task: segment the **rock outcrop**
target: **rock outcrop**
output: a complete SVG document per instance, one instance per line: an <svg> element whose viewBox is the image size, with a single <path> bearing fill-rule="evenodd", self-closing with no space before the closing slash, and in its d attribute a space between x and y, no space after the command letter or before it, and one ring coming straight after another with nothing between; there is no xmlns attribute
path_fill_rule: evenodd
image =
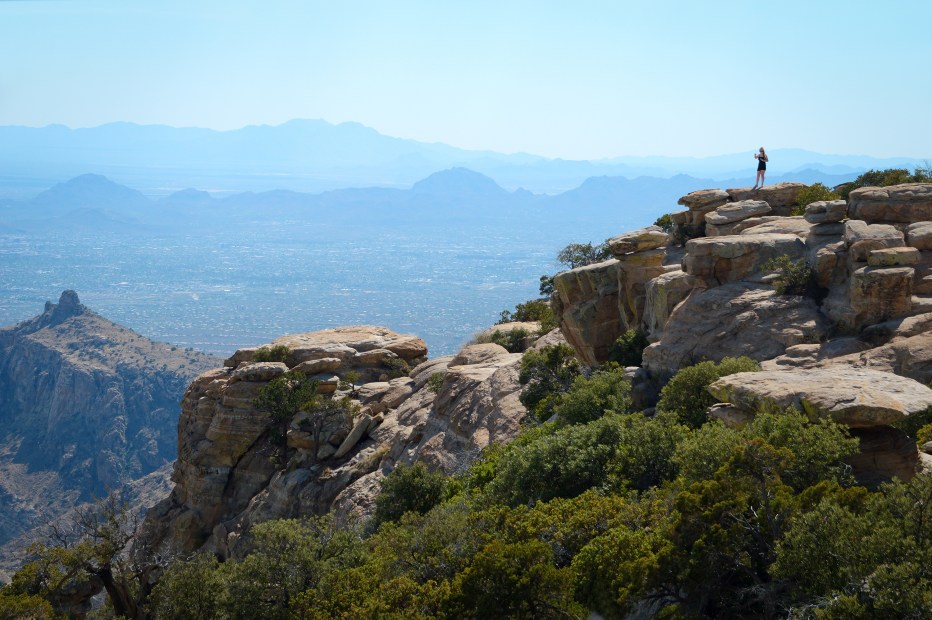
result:
<svg viewBox="0 0 932 620"><path fill-rule="evenodd" d="M918 448L904 433L891 425L924 412L932 405L932 389L912 379L873 369L832 366L826 368L739 373L721 378L708 388L712 394L749 418L758 411L793 407L807 414L813 421L827 419L850 428L860 443L860 453L848 462L862 483L871 485L893 478L908 480L923 468ZM719 413L718 418L732 424L742 424L741 417L726 418Z"/></svg>
<svg viewBox="0 0 932 620"><path fill-rule="evenodd" d="M925 337L932 320L917 317L926 303L918 291L932 290L932 221L906 217L903 202L926 200L924 188L886 188L883 193L860 192L857 202L832 201L810 205L805 216L790 215L803 184L783 184L758 190L739 189L695 191L679 200L688 210L672 214L671 232L652 226L609 239L612 259L556 274L552 302L564 336L584 364L594 366L606 360L617 338L627 330L646 331L652 343L644 352L643 367L626 370L637 382L638 402L647 407L659 384L678 369L701 360L745 355L762 362L767 371L750 376L736 375L714 387L723 403L710 413L732 425L746 423L761 406L798 406L813 417L826 416L848 425L863 447L851 464L865 481L910 476L919 469L918 452L889 424L932 405L932 391L911 379L932 376L932 342ZM514 438L526 413L518 400L520 357L493 343L469 345L456 355L429 360L422 340L373 327L353 327L283 337L270 344L289 350L281 362L256 362L256 349L240 349L220 368L199 375L185 394L179 426L179 453L171 496L151 510L144 525L147 547L162 545L175 553L209 549L222 557L232 552L246 527L261 520L334 511L340 516L369 514L382 477L398 465L418 461L448 473L467 467L485 445ZM347 398L356 405L323 420L313 411L300 412L282 425L255 407L256 398L268 382L290 370L304 373L337 398ZM821 291L810 296L776 294L770 269L775 259L808 264ZM562 337L552 334L535 345Z"/></svg>
<svg viewBox="0 0 932 620"><path fill-rule="evenodd" d="M656 375L669 376L680 368L708 359L716 362L725 357L746 356L759 360L770 359L782 354L787 348L798 344L819 342L828 332L829 326L812 299L800 296L779 296L769 285L745 282L735 282L724 286L705 289L697 288L673 311L664 327L661 339L644 350L644 365Z"/></svg>
<svg viewBox="0 0 932 620"><path fill-rule="evenodd" d="M624 329L642 329L652 342L643 353L643 371L658 384L682 367L704 360L718 361L727 356L748 356L762 363L767 373L733 379L737 384L721 383L719 396L728 402L711 413L726 421L746 420L753 407L741 394L753 392L756 399L784 405L790 397L764 397L754 382L768 380L768 385L807 386L806 402L818 402L812 377L818 377L837 406L850 397L860 404L861 421L845 414L844 421L861 440L860 475L878 480L911 476L919 464L917 454L890 425L890 410L881 401L899 398L898 386L930 382L932 373L932 184L911 184L881 188L862 188L852 191L848 200L819 201L806 206L804 217L790 215L803 184L783 184L758 189L703 190L686 195L678 202L688 209L671 214L672 230L665 245L660 234L646 229L615 238L615 260L558 274L553 307L582 362L593 365L606 361L612 343ZM771 271L777 258L802 267L796 277L805 279L805 269L811 270L813 280L799 283L808 295L778 295L771 284L779 275ZM875 401L853 396L869 374L873 377L870 392L879 397ZM648 265L633 287L627 285L633 265ZM927 405L923 399L916 407L924 411Z"/></svg>
<svg viewBox="0 0 932 620"><path fill-rule="evenodd" d="M174 461L177 442L178 403L188 383L195 376L220 362L218 358L152 341L109 321L81 304L75 291L65 291L56 305L48 301L41 315L0 331L0 498L0 545L41 523L46 523L76 505L105 495ZM0 555L8 557L9 548Z"/></svg>
<svg viewBox="0 0 932 620"><path fill-rule="evenodd" d="M201 549L227 555L249 524L269 519L337 511L341 516L369 514L382 477L396 466L421 461L433 468L452 473L466 466L491 442L507 442L516 435L526 411L519 401L518 371L521 354L512 354L497 344L468 345L458 355L428 360L424 341L379 327L357 326L282 337L270 344L289 348L284 363L253 362L257 349L238 350L223 367L203 373L191 384L184 396L178 434L178 458L173 475L174 486L171 496L150 510L143 528L147 548L160 547L183 553ZM298 370L316 378L318 371L336 376L339 386L334 398L348 398L357 405L356 413L339 413L320 422L313 412L300 412L289 421L285 447L276 436L277 423L255 406L255 399L269 380L289 370ZM351 386L344 381L352 374L360 378Z"/></svg>

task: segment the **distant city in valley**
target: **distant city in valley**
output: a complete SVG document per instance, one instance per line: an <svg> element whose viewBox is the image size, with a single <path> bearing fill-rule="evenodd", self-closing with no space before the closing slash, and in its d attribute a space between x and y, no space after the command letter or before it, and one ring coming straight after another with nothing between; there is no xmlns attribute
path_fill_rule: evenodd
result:
<svg viewBox="0 0 932 620"><path fill-rule="evenodd" d="M357 124L331 125L322 121L295 121L276 127L252 127L226 132L118 123L90 129L0 127L0 250L4 257L4 279L0 286L0 324L9 325L34 315L37 307L69 287L102 314L151 338L222 355L287 334L346 324L378 324L424 337L433 355L450 353L520 300L536 297L539 276L557 271L556 253L569 242L600 242L614 234L653 222L659 215L676 209L676 198L698 188L750 185L754 171L750 153L698 159L621 157L597 162L553 160L534 156L471 151L389 137ZM884 160L775 149L768 182L796 181L838 184L873 166L917 165L912 159Z"/></svg>

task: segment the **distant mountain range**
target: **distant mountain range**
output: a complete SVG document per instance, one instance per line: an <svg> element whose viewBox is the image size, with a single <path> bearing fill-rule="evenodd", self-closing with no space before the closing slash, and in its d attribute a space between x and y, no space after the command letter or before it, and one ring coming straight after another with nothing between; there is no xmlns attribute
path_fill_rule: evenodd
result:
<svg viewBox="0 0 932 620"><path fill-rule="evenodd" d="M41 128L0 126L0 197L30 198L51 184L88 172L103 174L155 198L188 187L198 187L217 194L284 189L306 193L353 187L405 188L437 171L460 166L485 174L507 190L523 188L536 193L560 193L578 186L591 177L607 176L633 179L642 176L667 178L681 174L720 181L739 178L752 180L755 166L751 155L758 145L751 145L748 152L703 158L629 156L597 161L550 159L528 154L503 154L490 151L474 151L386 136L357 123L330 124L321 120L296 120L277 126L252 126L230 131L114 123L92 128L72 129L58 124ZM769 152L772 175L781 176L811 170L823 174L852 176L870 168L913 167L922 162L908 158L880 159L866 156L830 155L795 149L775 149Z"/></svg>
<svg viewBox="0 0 932 620"><path fill-rule="evenodd" d="M402 216L419 220L472 221L529 221L545 215L612 222L613 215L626 221L650 221L663 213L678 210L677 199L688 192L709 187L731 187L751 184L749 179L729 179L722 182L680 174L670 178L602 176L589 178L576 188L556 195L537 194L524 190L507 191L488 176L465 168L453 168L435 173L405 189L377 187L344 189L318 193L306 193L280 189L257 193L245 192L218 198L206 191L187 189L156 199L97 174L85 174L46 189L30 200L0 200L0 233L8 234L89 229L104 231L189 229L197 225L214 228L249 226L252 221L311 217L331 223L351 223L362 218L372 221ZM774 178L773 183L787 180L824 183L831 186L851 179L851 175L830 175L810 169Z"/></svg>

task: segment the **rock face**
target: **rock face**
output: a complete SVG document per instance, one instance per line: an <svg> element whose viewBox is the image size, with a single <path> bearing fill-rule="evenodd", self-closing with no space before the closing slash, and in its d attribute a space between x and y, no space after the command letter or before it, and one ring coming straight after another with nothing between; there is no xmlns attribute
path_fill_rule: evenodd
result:
<svg viewBox="0 0 932 620"><path fill-rule="evenodd" d="M47 303L42 315L0 331L0 483L0 524L0 544L80 503L100 497L171 462L176 456L178 403L190 379L220 362L218 358L152 341L111 322L81 304L75 291L65 291L57 304Z"/></svg>
<svg viewBox="0 0 932 620"><path fill-rule="evenodd" d="M932 184L924 183L913 183L886 187L866 187L856 189L850 192L848 214L851 219L864 221L869 224L881 222L886 223L911 223L932 221Z"/></svg>
<svg viewBox="0 0 932 620"><path fill-rule="evenodd" d="M761 361L778 358L789 348L814 344L838 336L849 336L878 323L932 311L932 221L921 220L932 185L920 184L856 190L849 201L825 201L808 204L806 216L788 216L803 185L788 183L752 190L748 188L694 191L678 201L689 210L671 214L674 229L666 246L659 245L664 237L655 230L645 229L616 237L615 260L558 274L554 308L564 332L583 362L593 366L606 360L613 341L627 329L643 330L654 344L645 352L645 367L661 377L697 360L745 354ZM817 299L766 295L775 276L764 269L766 263L784 256L794 263L807 262L822 290ZM866 219L854 219L859 212L867 214Z"/></svg>
<svg viewBox="0 0 932 620"><path fill-rule="evenodd" d="M223 367L201 374L185 392L178 432L178 458L172 478L175 483L171 496L150 510L143 528L146 543L181 553L204 549L226 556L249 524L269 519L324 513L333 509L340 515L370 513L381 478L397 465L423 461L430 467L452 472L468 465L490 441L507 442L516 435L526 411L519 401L517 376L521 354L511 354L497 344L470 345L456 356L427 360L423 340L368 325L281 337L272 344L290 347L285 364L252 363L255 349L239 351ZM360 407L357 413L334 415L316 426L313 412L301 412L288 422L286 450L275 439L276 422L255 408L254 400L270 377L288 368L299 369L318 360L328 360L327 371L344 380L351 371L364 378L357 387L341 386L334 397L348 397ZM399 360L415 368L399 375ZM436 392L431 376L443 376Z"/></svg>
<svg viewBox="0 0 932 620"><path fill-rule="evenodd" d="M719 362L723 357L746 356L759 360L766 360L782 354L787 348L798 344L819 342L828 330L828 322L820 314L814 300L799 296L777 296L770 286L756 283L736 282L724 286L706 289L697 288L673 311L663 329L663 334L659 341L647 347L644 352L644 365L657 375L668 376L680 368L707 359Z"/></svg>
<svg viewBox="0 0 932 620"><path fill-rule="evenodd" d="M686 210L672 214L672 233L652 226L609 239L613 259L557 274L552 305L564 335L583 363L593 366L605 361L617 337L629 329L650 334L643 367L625 370L637 383L637 400L647 408L662 380L689 363L745 354L763 363L766 372L728 377L714 386L724 401L712 414L730 424L746 423L761 404L798 406L814 417L826 416L848 425L861 442L862 453L851 462L864 481L910 476L919 468L918 453L888 424L932 405L932 391L909 378L932 379L932 335L932 272L932 218L922 217L927 191L923 186L852 192L852 200L811 204L806 217L790 215L803 184L780 184L755 191L745 188L694 192L679 200ZM352 327L283 337L270 344L289 348L282 363L256 362L256 349L239 350L222 367L199 375L185 394L179 426L179 453L172 495L149 512L145 528L147 546L162 546L174 552L208 551L229 555L248 525L266 519L336 511L338 515L369 513L382 477L398 465L418 461L450 473L467 466L488 443L513 439L526 412L518 400L520 356L491 343L470 345L454 356L430 360L421 340L374 327ZM288 370L300 371L358 407L323 419L312 411L300 412L283 425L255 408L255 399L265 385ZM765 263L781 257L809 265L822 292L814 297L775 294ZM534 346L557 342L562 337L552 333ZM345 383L351 372L359 378L352 387Z"/></svg>
<svg viewBox="0 0 932 620"><path fill-rule="evenodd" d="M619 261L613 259L557 274L554 279L555 294L554 298L555 314L561 318L560 328L567 340L575 348L582 362L592 365L606 359L613 343L623 331L623 321L619 308Z"/></svg>
<svg viewBox="0 0 932 620"><path fill-rule="evenodd" d="M683 261L683 272L715 285L742 280L760 280L762 266L768 261L785 255L795 260L802 257L805 252L805 244L798 236L785 234L742 234L742 235L693 239L686 243L686 255Z"/></svg>
<svg viewBox="0 0 932 620"><path fill-rule="evenodd" d="M748 188L736 188L727 190L730 201L759 200L766 202L773 210L774 215L789 216L795 205L798 193L807 186L801 183L781 183L762 187L756 190Z"/></svg>
<svg viewBox="0 0 932 620"><path fill-rule="evenodd" d="M701 190L678 200L688 210L672 213L673 229L667 246L660 245L662 236L639 231L618 237L615 261L559 274L558 279L569 284L598 272L605 286L566 286L552 304L581 360L591 366L605 361L612 342L623 329L643 329L652 343L644 350L638 385L659 385L680 368L704 360L718 361L727 356L747 356L759 361L767 372L726 378L717 384L718 396L727 402L711 413L730 424L746 423L758 403L798 406L815 416L824 415L848 425L861 441L862 454L851 463L870 484L892 477L908 478L918 469L917 453L890 423L931 406L927 384L932 378L932 183L855 189L847 200L815 202L807 206L805 216L790 216L803 184L781 184L760 189ZM777 295L771 286L778 274L767 272L767 262L784 257L799 268L800 287L813 296ZM635 288L628 285L633 264L651 267L641 271ZM586 309L599 320L592 321L578 309Z"/></svg>

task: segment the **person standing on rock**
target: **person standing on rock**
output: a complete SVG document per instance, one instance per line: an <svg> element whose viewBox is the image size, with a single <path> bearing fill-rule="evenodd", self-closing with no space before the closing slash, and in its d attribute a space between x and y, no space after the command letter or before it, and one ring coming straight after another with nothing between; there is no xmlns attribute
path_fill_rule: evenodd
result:
<svg viewBox="0 0 932 620"><path fill-rule="evenodd" d="M757 176L753 190L763 187L766 169L766 165L768 158L763 147L760 147L759 152L754 154L754 158L758 160Z"/></svg>

